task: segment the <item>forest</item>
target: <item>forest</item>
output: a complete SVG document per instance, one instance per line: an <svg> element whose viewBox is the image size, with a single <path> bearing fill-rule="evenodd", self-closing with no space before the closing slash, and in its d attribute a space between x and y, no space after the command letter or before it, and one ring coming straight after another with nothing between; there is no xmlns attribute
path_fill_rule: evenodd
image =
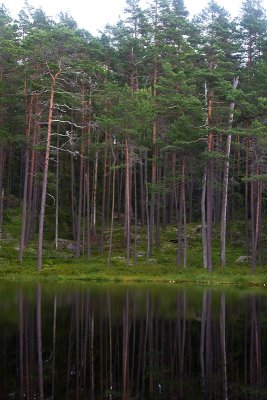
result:
<svg viewBox="0 0 267 400"><path fill-rule="evenodd" d="M171 226L173 234L171 240L176 249L176 263L178 267L187 267L193 226L198 231L201 243L199 249L202 267L209 271L214 270L214 262L227 267L227 248L234 242L251 262L251 269L255 274L257 266L266 263L266 206L267 45L267 19L260 0L244 0L238 17L234 18L214 1L210 1L200 15L190 18L183 0L152 0L146 9L141 8L138 0L126 0L127 5L121 18L114 26L108 25L97 37L80 28L68 13L62 12L55 21L26 2L16 19L12 19L4 4L0 9L0 239L6 238L5 225L10 213L16 214L20 222L18 257L22 265L28 245L36 245L37 270L42 270L44 242L51 241L59 252L62 245L72 247L76 257L90 258L93 252L106 256L108 266L111 262L116 236L121 231L120 247L125 257L125 266L138 264L141 249L148 261L160 247L163 235ZM239 229L241 238L229 235L230 224L233 231Z"/></svg>

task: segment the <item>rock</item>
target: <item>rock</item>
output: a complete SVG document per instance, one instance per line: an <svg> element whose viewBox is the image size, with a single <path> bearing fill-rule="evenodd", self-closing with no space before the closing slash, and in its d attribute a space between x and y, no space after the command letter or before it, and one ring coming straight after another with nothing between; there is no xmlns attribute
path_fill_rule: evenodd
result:
<svg viewBox="0 0 267 400"><path fill-rule="evenodd" d="M239 264L244 263L251 263L252 261L252 257L250 256L241 256L234 262Z"/></svg>
<svg viewBox="0 0 267 400"><path fill-rule="evenodd" d="M195 234L202 234L202 225L198 225L191 231Z"/></svg>
<svg viewBox="0 0 267 400"><path fill-rule="evenodd" d="M58 239L58 249L61 250L68 250L75 251L76 249L76 243L74 241L65 239Z"/></svg>
<svg viewBox="0 0 267 400"><path fill-rule="evenodd" d="M137 253L137 257L142 258L140 257L145 257L146 255L146 253L141 251L140 251L138 252Z"/></svg>

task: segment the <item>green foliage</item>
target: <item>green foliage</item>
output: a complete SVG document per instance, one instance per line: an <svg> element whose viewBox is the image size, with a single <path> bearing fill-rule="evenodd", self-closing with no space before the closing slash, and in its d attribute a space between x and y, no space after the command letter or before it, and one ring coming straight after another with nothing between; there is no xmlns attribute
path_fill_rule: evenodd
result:
<svg viewBox="0 0 267 400"><path fill-rule="evenodd" d="M180 218L182 184L185 179L185 210L187 215L191 207L191 219L196 222L200 215L200 198L203 172L206 165L213 164L214 172L212 186L219 190L213 197L217 221L221 202L222 177L226 159L230 161L229 194L231 207L239 218L243 217L246 191L244 182L263 183L263 216L266 205L266 122L267 108L266 17L259 1L245 1L239 21L231 19L226 10L213 1L193 21L189 21L183 0L153 0L144 11L137 0L128 0L123 18L114 26L107 26L101 38L94 38L89 32L79 29L73 18L66 13L60 13L58 24L46 16L42 9L35 9L26 3L15 24L4 7L0 8L0 149L4 154L0 162L5 210L10 207L12 196L16 198L16 207L21 201L25 177L33 177L33 188L30 199L35 201L32 217L36 228L40 201L40 189L47 135L51 83L55 74L60 71L55 87L47 198L45 239L52 242L54 236L56 183L59 189L59 216L60 234L69 239L75 237L79 198L82 195L82 223L86 232L86 218L93 210L86 211L88 196L91 208L96 201L97 227L91 230L108 229L111 221L112 177L115 170L115 218L124 211L125 181L125 143L129 146L131 182L131 224L135 218L135 204L137 209L137 224L143 211L143 226L157 217L162 225L172 223ZM176 247L164 242L163 249L155 251L156 266L175 265ZM201 239L190 243L189 267L202 265ZM114 232L114 257L124 257L118 251L124 242L123 234ZM229 157L225 155L226 138L233 135L233 143ZM147 239L144 226L140 232L142 239L140 246L144 252ZM219 257L219 243L214 241L215 266ZM24 169L27 157L34 160L27 174ZM32 252L25 255L33 264L36 249L33 245ZM125 266L125 260L112 259L110 264ZM56 267L53 260L46 260L47 268ZM12 260L15 250L6 243ZM233 79L240 78L238 88L233 87ZM108 249L108 239L105 235L104 251ZM95 263L106 264L103 260L95 259ZM157 195L157 204L153 204L153 195ZM164 223L164 211L170 214ZM150 210L158 207L151 218ZM140 262L146 269L151 264ZM13 228L19 230L16 221ZM62 257L52 252L53 257Z"/></svg>

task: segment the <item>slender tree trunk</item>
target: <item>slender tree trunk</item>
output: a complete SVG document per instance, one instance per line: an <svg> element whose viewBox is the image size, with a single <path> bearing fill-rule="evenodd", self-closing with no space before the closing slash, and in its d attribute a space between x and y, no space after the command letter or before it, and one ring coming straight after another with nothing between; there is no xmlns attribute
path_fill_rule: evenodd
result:
<svg viewBox="0 0 267 400"><path fill-rule="evenodd" d="M182 159L182 185L181 190L182 200L183 216L184 236L184 254L183 252L184 258L184 268L188 267L187 266L187 228L186 209L186 199L185 180L185 161L183 157Z"/></svg>
<svg viewBox="0 0 267 400"><path fill-rule="evenodd" d="M147 156L147 151L145 151L145 157L144 176L144 181L146 192L146 197L145 201L146 207L147 225L147 260L151 259L150 258L149 254L150 255L152 250L150 248L151 244L150 235L150 223L149 208L148 201L149 203L148 186L148 175Z"/></svg>
<svg viewBox="0 0 267 400"><path fill-rule="evenodd" d="M221 266L225 268L226 258L226 225L227 215L228 193L229 169L230 162L229 160L231 148L231 144L232 136L231 132L227 135L226 146L226 159L224 165L223 183L222 196L221 220L221 232L220 236L221 244ZM235 102L231 102L230 107L229 116L228 127L231 131L233 124L234 116L234 112ZM233 89L237 88L239 81L238 77L234 79L233 85Z"/></svg>
<svg viewBox="0 0 267 400"><path fill-rule="evenodd" d="M145 225L145 187L144 182L143 163L143 159L141 151L140 152L139 154L140 158L139 166L140 168L140 199L141 217L141 228L143 229Z"/></svg>
<svg viewBox="0 0 267 400"><path fill-rule="evenodd" d="M99 155L99 152L97 148L95 155L94 171L93 190L93 201L92 220L92 226L94 234L95 236L96 234L96 221L97 197L97 193L98 175ZM97 143L99 139L98 137L97 141Z"/></svg>
<svg viewBox="0 0 267 400"><path fill-rule="evenodd" d="M152 187L151 192L150 216L149 231L149 242L150 240L149 248L149 252L148 257L150 258L152 257L153 241L154 219L155 209L155 189L157 177L157 169L156 162L157 150L156 146L157 138L157 121L155 120L153 121L152 134L152 162L151 183ZM156 88L158 77L158 67L157 62L156 60L154 66L153 89L153 95L156 99L157 93Z"/></svg>
<svg viewBox="0 0 267 400"><path fill-rule="evenodd" d="M251 183L251 227L251 240L252 260L252 270L255 275L256 269L256 253L255 242L256 244L255 237L255 203L254 205L255 197L255 188L254 190L255 185L255 181L252 180Z"/></svg>
<svg viewBox="0 0 267 400"><path fill-rule="evenodd" d="M36 161L38 154L34 148L33 148L31 152L31 157L29 177L28 191L27 202L28 215L27 222L25 237L25 245L27 245L32 238L33 233L35 225L35 214L34 210L36 207L36 201L35 203L36 196L33 195L37 192L36 185L37 187L37 177L38 165ZM40 113L39 95L36 95L35 108L35 115L36 117L34 122L33 141L33 146L36 145L39 138L40 132L40 128L37 120Z"/></svg>
<svg viewBox="0 0 267 400"><path fill-rule="evenodd" d="M203 173L202 184L201 207L201 211L202 227L202 239L203 257L203 265L206 270L207 268L207 239L206 220L206 190L207 176L206 167Z"/></svg>
<svg viewBox="0 0 267 400"><path fill-rule="evenodd" d="M56 158L56 193L55 200L56 204L55 217L55 249L58 250L58 246L59 226L59 138L57 135L57 139Z"/></svg>
<svg viewBox="0 0 267 400"><path fill-rule="evenodd" d="M167 173L167 161L168 161L167 157L167 153L165 153L164 157L163 176L163 180L164 188L162 198L162 209L163 207L162 214L162 226L163 230L166 230L167 218L167 195L166 191L167 189L166 185Z"/></svg>
<svg viewBox="0 0 267 400"><path fill-rule="evenodd" d="M108 265L109 267L110 265L111 260L112 244L113 238L114 220L114 216L115 198L115 186L116 168L115 170L116 164L116 159L114 155L113 167L112 180L112 197L111 216L111 226L110 231L109 246Z"/></svg>
<svg viewBox="0 0 267 400"><path fill-rule="evenodd" d="M260 227L261 211L262 195L261 184L262 182L258 180L256 190L257 190L256 199L257 197L256 206L255 225L255 245L254 243L255 249L255 256L259 255L258 254L258 250L260 234ZM257 161L257 175L260 175L258 160Z"/></svg>
<svg viewBox="0 0 267 400"><path fill-rule="evenodd" d="M134 264L135 266L137 262L137 241L138 229L137 225L138 221L138 217L137 200L137 183L136 164L134 164L134 205L134 252L133 256Z"/></svg>
<svg viewBox="0 0 267 400"><path fill-rule="evenodd" d="M22 222L21 235L20 244L19 259L20 263L22 263L24 251L25 243L25 237L27 222L27 201L28 201L27 197L28 189L29 167L29 145L30 144L26 143L25 158L24 178L23 201ZM33 95L32 93L31 97L29 109L28 119L26 131L26 141L28 141L29 140L32 122L33 106Z"/></svg>
<svg viewBox="0 0 267 400"><path fill-rule="evenodd" d="M129 266L130 260L130 238L131 232L130 201L130 167L129 150L128 133L126 134L125 145L125 162L126 166L125 173L125 230L126 246L127 262L127 266Z"/></svg>
<svg viewBox="0 0 267 400"><path fill-rule="evenodd" d="M51 89L50 94L49 111L48 120L47 137L45 157L45 160L43 176L42 188L41 207L39 219L38 249L37 264L38 271L42 270L42 265L43 243L43 229L44 225L45 207L47 189L48 171L50 151L51 134L52 128L52 120L54 99L55 87L56 80L61 71L59 70L55 75L51 75Z"/></svg>
<svg viewBox="0 0 267 400"><path fill-rule="evenodd" d="M248 183L249 163L249 149L250 145L249 142L249 138L247 138L246 141L246 152L245 171L245 248L247 256L249 253L249 242L248 227L248 223L249 197L249 187Z"/></svg>
<svg viewBox="0 0 267 400"><path fill-rule="evenodd" d="M214 177L213 172L213 161L209 158L207 165L207 190L206 197L207 209L206 208L207 219L207 268L210 273L212 270L212 225L213 203L213 186L214 182L213 181ZM209 128L208 147L208 152L211 153L213 149L213 132L212 125L213 103L213 93L211 92L209 96L208 117Z"/></svg>
<svg viewBox="0 0 267 400"><path fill-rule="evenodd" d="M179 205L178 202L178 187L177 190L176 204L177 210L177 217L178 215L177 224L177 230L178 234L177 243L177 266L180 267L181 265L182 245L182 219L183 215L182 198L182 190L180 186L180 196Z"/></svg>
<svg viewBox="0 0 267 400"><path fill-rule="evenodd" d="M169 223L172 224L173 222L173 218L174 208L177 209L176 208L177 203L174 207L175 200L175 191L171 190L170 208ZM176 181L176 175L175 177L176 171L176 152L173 152L172 157L172 175L171 175L174 182Z"/></svg>
<svg viewBox="0 0 267 400"><path fill-rule="evenodd" d="M88 137L87 142L87 152L86 173L86 187L87 211L86 209L87 217L87 254L88 260L91 256L91 205L90 200L91 202L90 193L90 166L91 134L91 124L92 102L91 93L92 89L90 84L89 96L88 107L88 128L87 133Z"/></svg>
<svg viewBox="0 0 267 400"><path fill-rule="evenodd" d="M75 197L75 168L74 157L72 153L71 155L71 201L72 219L72 223L73 239L76 240L77 236L76 217Z"/></svg>
<svg viewBox="0 0 267 400"><path fill-rule="evenodd" d="M2 239L3 233L3 209L4 197L3 178L4 160L4 149L2 144L0 144L0 240Z"/></svg>
<svg viewBox="0 0 267 400"><path fill-rule="evenodd" d="M161 194L158 192L156 195L156 222L155 226L156 230L155 238L155 242L157 249L160 247L160 220L161 202ZM157 170L157 182L160 183L161 173L161 169L158 165Z"/></svg>
<svg viewBox="0 0 267 400"><path fill-rule="evenodd" d="M106 222L105 219L106 202L107 198L106 193L106 189L107 183L106 185L107 177L107 148L108 142L107 144L108 138L108 134L109 133L105 132L105 146L103 168L103 181L102 200L102 217L101 230L101 234L100 251L102 255L103 253L104 239L104 231Z"/></svg>
<svg viewBox="0 0 267 400"><path fill-rule="evenodd" d="M78 213L77 226L77 230L76 251L76 257L80 257L81 239L81 230L82 208L83 199L84 183L84 137L85 115L85 85L83 80L82 85L82 91L81 95L82 107L82 124L81 137L80 156L80 160L79 193Z"/></svg>

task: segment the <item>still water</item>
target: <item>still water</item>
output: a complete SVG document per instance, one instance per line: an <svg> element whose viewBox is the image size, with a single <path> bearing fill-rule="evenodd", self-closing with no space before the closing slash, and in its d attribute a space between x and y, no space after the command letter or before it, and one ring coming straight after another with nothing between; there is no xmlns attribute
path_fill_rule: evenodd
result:
<svg viewBox="0 0 267 400"><path fill-rule="evenodd" d="M228 291L170 286L126 286L116 285L108 286L25 285L0 283L0 399L76 399L115 399L162 399L166 400L183 399L267 399L267 297L264 293L235 290Z"/></svg>

